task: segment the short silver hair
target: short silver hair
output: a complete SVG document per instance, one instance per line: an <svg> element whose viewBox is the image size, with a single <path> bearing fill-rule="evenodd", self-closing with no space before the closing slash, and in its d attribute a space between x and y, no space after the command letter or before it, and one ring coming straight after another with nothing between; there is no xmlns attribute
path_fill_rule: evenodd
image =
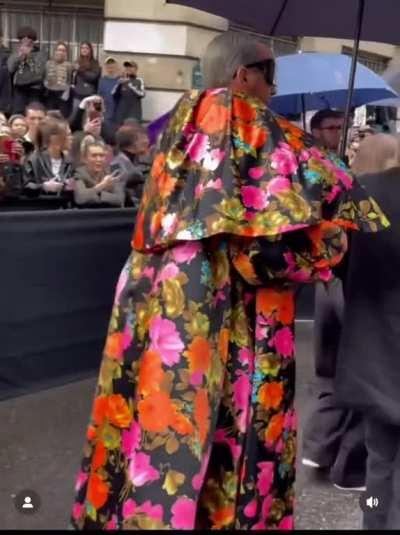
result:
<svg viewBox="0 0 400 535"><path fill-rule="evenodd" d="M206 49L202 62L202 67L204 78L205 88L229 87L236 72L240 66L254 63L260 60L260 54L258 50L259 41L245 33L234 31L228 31L213 39Z"/></svg>

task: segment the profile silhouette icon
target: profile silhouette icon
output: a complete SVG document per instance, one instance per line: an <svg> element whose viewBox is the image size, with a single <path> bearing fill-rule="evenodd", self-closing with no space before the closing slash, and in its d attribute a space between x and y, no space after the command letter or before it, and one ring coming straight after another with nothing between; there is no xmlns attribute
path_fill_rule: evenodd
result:
<svg viewBox="0 0 400 535"><path fill-rule="evenodd" d="M24 504L22 506L23 509L33 509L34 507L32 503L32 498L28 496L27 495L24 499Z"/></svg>

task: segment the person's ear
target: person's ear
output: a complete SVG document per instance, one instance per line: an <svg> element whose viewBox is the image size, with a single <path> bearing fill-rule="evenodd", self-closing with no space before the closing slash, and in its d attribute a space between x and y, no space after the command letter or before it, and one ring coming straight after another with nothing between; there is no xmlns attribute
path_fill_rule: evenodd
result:
<svg viewBox="0 0 400 535"><path fill-rule="evenodd" d="M237 75L236 75L239 82L242 83L246 84L248 80L248 74L247 69L243 66L242 66L238 68Z"/></svg>

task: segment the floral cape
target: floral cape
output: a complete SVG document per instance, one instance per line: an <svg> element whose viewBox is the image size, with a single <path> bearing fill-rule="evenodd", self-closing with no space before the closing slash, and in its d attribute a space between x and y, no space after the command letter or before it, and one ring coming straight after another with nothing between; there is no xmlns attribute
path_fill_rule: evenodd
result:
<svg viewBox="0 0 400 535"><path fill-rule="evenodd" d="M390 225L377 205L352 176L342 161L335 155L316 148L313 138L283 118L277 117L259 101L242 94L233 93L227 89L216 89L203 92L193 91L181 97L161 139L139 209L133 243L134 250L145 251L167 246L178 240L197 240L224 233L250 237L275 237L287 232L317 224L326 219L354 229L373 231Z"/></svg>

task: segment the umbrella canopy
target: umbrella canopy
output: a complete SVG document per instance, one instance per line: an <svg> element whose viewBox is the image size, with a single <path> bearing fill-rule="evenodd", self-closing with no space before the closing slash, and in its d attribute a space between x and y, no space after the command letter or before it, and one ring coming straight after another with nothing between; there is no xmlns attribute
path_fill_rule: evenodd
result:
<svg viewBox="0 0 400 535"><path fill-rule="evenodd" d="M358 17L359 1L354 0L225 0L167 0L167 2L179 4L194 8L227 18L231 21L245 25L267 35L296 36L300 35L311 36L344 38L353 39ZM400 0L366 0L361 39L372 41L389 42L395 44L400 44L399 22L400 18Z"/></svg>
<svg viewBox="0 0 400 535"><path fill-rule="evenodd" d="M351 57L340 54L303 53L284 56L277 58L277 82L278 94L272 99L271 108L279 114L294 114L312 110L318 110L326 108L336 108L345 109L348 95L348 79L351 66ZM352 100L352 105L356 107L375 101L390 98L398 98L397 93L379 76L363 65L358 62Z"/></svg>

